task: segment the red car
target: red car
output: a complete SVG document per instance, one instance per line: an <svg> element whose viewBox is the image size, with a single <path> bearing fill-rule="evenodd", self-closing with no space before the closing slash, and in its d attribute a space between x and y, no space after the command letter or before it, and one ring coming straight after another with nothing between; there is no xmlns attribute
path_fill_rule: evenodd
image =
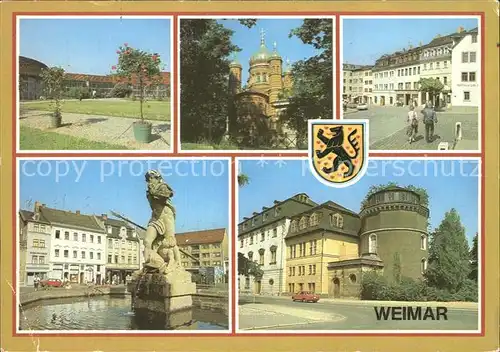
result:
<svg viewBox="0 0 500 352"><path fill-rule="evenodd" d="M292 300L294 301L311 302L315 303L319 301L320 297L316 294L312 292L304 291L300 291L292 296Z"/></svg>
<svg viewBox="0 0 500 352"><path fill-rule="evenodd" d="M63 286L63 282L59 279L48 279L46 280L41 280L40 282L40 286L43 287L61 287Z"/></svg>

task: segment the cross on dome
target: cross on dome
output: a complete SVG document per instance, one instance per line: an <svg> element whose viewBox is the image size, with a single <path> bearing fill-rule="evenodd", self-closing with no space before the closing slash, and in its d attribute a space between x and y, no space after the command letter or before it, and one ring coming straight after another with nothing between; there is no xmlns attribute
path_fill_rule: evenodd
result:
<svg viewBox="0 0 500 352"><path fill-rule="evenodd" d="M260 31L260 32L261 45L265 45L265 31L262 27Z"/></svg>

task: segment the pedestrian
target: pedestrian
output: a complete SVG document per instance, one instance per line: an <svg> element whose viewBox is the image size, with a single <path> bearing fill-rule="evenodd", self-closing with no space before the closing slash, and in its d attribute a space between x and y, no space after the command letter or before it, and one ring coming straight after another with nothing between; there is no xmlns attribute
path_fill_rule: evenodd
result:
<svg viewBox="0 0 500 352"><path fill-rule="evenodd" d="M96 98L96 90L93 90L92 93L93 100L94 99Z"/></svg>
<svg viewBox="0 0 500 352"><path fill-rule="evenodd" d="M427 143L429 143L433 141L434 137L434 125L438 122L437 120L437 116L431 102L429 101L428 101L425 108L420 112L423 114L423 122L425 126L425 136Z"/></svg>
<svg viewBox="0 0 500 352"><path fill-rule="evenodd" d="M415 139L417 135L418 131L418 117L413 105L411 105L409 111L407 115L407 135L409 139L409 143L415 142Z"/></svg>
<svg viewBox="0 0 500 352"><path fill-rule="evenodd" d="M37 274L36 276L35 274L34 279L34 287L35 291L38 291L39 284L40 280Z"/></svg>

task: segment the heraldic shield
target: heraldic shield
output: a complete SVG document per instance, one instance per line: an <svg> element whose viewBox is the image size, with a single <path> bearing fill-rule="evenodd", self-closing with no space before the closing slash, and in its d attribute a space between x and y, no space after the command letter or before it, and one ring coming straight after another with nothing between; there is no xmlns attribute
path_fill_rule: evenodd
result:
<svg viewBox="0 0 500 352"><path fill-rule="evenodd" d="M310 165L313 173L317 179L326 184L333 187L346 187L358 181L365 173L368 161L368 121L364 120L315 120L309 122L309 151Z"/></svg>

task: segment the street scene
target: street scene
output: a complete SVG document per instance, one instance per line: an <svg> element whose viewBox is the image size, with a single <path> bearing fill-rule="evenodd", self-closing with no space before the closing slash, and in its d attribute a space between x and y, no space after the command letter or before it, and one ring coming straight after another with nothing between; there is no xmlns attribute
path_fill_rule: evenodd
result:
<svg viewBox="0 0 500 352"><path fill-rule="evenodd" d="M171 150L171 45L171 22L169 18L130 19L120 17L101 19L88 17L76 18L21 18L19 22L18 75L19 79L18 98L19 150ZM151 37L152 32L163 35Z"/></svg>
<svg viewBox="0 0 500 352"><path fill-rule="evenodd" d="M343 31L342 57L343 63L342 97L343 101L343 115L345 119L368 119L370 128L370 150L478 150L480 137L479 129L481 96L481 39L477 18L400 18L357 19L344 17L342 21ZM364 28L372 28L373 35L367 37ZM404 27L405 31L396 30Z"/></svg>
<svg viewBox="0 0 500 352"><path fill-rule="evenodd" d="M307 123L308 119L333 118L333 43L334 18L288 18L284 16L279 18L232 18L218 19L202 18L180 18L180 133L182 150L264 150L307 149Z"/></svg>
<svg viewBox="0 0 500 352"><path fill-rule="evenodd" d="M18 214L19 237L18 262L19 330L227 330L229 325L228 317L229 271L229 188L228 161L223 159L207 160L39 160L20 160L20 208ZM195 206L191 200L200 197Z"/></svg>
<svg viewBox="0 0 500 352"><path fill-rule="evenodd" d="M369 160L368 172L356 183L347 188L332 189L317 180L309 169L309 161L305 159L261 160L239 159L239 167L238 282L238 325L241 330L478 330L478 289L479 193L478 160ZM446 196L455 193L453 198Z"/></svg>

